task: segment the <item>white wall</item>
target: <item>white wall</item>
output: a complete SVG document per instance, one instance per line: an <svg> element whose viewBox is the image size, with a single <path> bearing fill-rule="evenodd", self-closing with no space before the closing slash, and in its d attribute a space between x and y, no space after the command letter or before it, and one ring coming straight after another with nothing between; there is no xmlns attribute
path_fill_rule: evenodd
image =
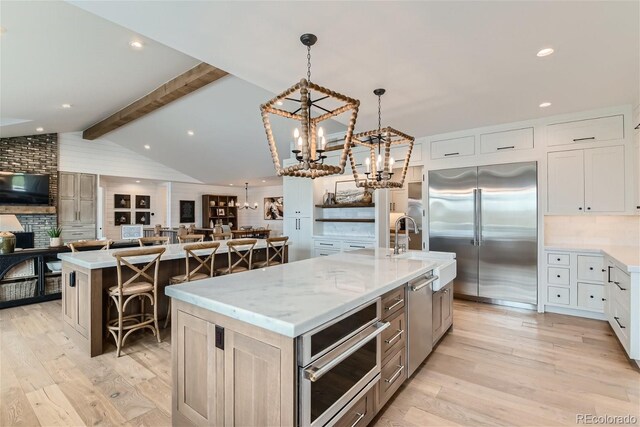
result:
<svg viewBox="0 0 640 427"><path fill-rule="evenodd" d="M640 235L640 216L633 215L623 216L594 216L585 215L581 216L545 216L544 244L549 246L558 245L572 245L587 246L592 245L598 250L599 245L616 246L638 246Z"/></svg>
<svg viewBox="0 0 640 427"><path fill-rule="evenodd" d="M152 160L107 140L101 139L90 141L82 139L81 133L62 133L58 135L59 151L59 171L90 173L100 175L127 177L134 177L144 179L199 183L200 181Z"/></svg>

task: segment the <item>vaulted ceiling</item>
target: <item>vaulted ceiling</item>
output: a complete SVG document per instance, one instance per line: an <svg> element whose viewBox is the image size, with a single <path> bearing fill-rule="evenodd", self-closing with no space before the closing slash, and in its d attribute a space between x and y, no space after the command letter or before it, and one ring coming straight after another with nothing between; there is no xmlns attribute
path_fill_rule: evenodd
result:
<svg viewBox="0 0 640 427"><path fill-rule="evenodd" d="M206 182L221 183L274 174L257 105L303 77L306 71L306 51L297 38L304 32L314 32L320 39L312 51L312 80L362 101L357 127L360 131L375 126L377 105L371 91L378 86L389 90L383 99L383 121L418 137L449 131L615 105L638 103L640 90L640 2L550 2L530 1L508 2L282 2L81 1L60 5L57 20L46 20L54 11L21 11L37 18L27 30L8 24L2 38L1 88L2 118L35 118L42 107L67 102L79 105L71 111L57 111L50 126L65 122L64 130L82 130L83 125L134 100L202 60L232 74L104 137ZM147 43L142 51L131 51L126 44L137 34ZM19 7L3 1L1 26ZM4 50L14 38L25 40L20 53ZM65 121L62 113L84 114L84 108L96 108L74 121ZM556 53L544 58L535 57L537 50L552 46ZM62 99L62 95L90 96L91 102ZM277 125L278 134L287 135L291 130L285 124ZM5 95L7 85L17 85L10 98ZM543 110L537 106L546 100L552 106ZM18 102L20 92L28 97L24 103ZM154 58L145 64L139 61L148 55ZM112 43L124 51L115 53ZM36 122L23 125L30 130ZM342 128L335 122L330 130ZM22 128L11 125L1 130ZM12 70L8 79L4 70Z"/></svg>

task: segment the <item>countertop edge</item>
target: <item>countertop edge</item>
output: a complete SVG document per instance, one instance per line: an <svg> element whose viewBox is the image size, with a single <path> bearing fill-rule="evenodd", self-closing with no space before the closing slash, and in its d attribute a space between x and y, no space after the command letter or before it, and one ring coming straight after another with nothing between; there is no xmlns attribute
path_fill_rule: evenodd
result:
<svg viewBox="0 0 640 427"><path fill-rule="evenodd" d="M612 258L622 266L624 266L627 272L632 273L640 273L640 264L628 264L620 259L620 257L615 255L615 250L599 248L595 245L588 247L573 247L570 245L565 246L559 245L545 245L544 247L545 251L574 252L590 253L606 255ZM640 250L638 248L628 247L633 249Z"/></svg>

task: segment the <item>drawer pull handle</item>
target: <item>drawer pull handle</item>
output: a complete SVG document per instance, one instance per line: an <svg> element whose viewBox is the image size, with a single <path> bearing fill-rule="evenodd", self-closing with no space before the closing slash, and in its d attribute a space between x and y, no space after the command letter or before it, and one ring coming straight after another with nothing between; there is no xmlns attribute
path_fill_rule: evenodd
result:
<svg viewBox="0 0 640 427"><path fill-rule="evenodd" d="M576 138L573 139L574 142L582 141L587 140L595 140L595 138L593 135L592 137Z"/></svg>
<svg viewBox="0 0 640 427"><path fill-rule="evenodd" d="M614 317L614 319L617 323L621 329L627 328L621 324L619 320L619 317Z"/></svg>
<svg viewBox="0 0 640 427"><path fill-rule="evenodd" d="M392 337L388 339L385 340L385 343L390 344L398 338L404 333L404 330L400 329L398 329L396 334Z"/></svg>
<svg viewBox="0 0 640 427"><path fill-rule="evenodd" d="M501 147L497 147L497 150L514 149L516 147L514 146L505 146Z"/></svg>
<svg viewBox="0 0 640 427"><path fill-rule="evenodd" d="M351 427L355 427L365 416L365 413L360 413L356 412L356 414L358 417L355 421L351 426Z"/></svg>
<svg viewBox="0 0 640 427"><path fill-rule="evenodd" d="M620 290L625 291L628 289L621 287L619 282L614 281L614 283Z"/></svg>
<svg viewBox="0 0 640 427"><path fill-rule="evenodd" d="M602 298L602 301L606 301L606 298Z"/></svg>
<svg viewBox="0 0 640 427"><path fill-rule="evenodd" d="M444 154L445 158L447 156L452 156L461 154L458 152L452 152L454 153L446 153Z"/></svg>
<svg viewBox="0 0 640 427"><path fill-rule="evenodd" d="M404 299L402 298L397 298L395 303L390 306L386 307L385 306L385 311L389 311L396 307L404 302Z"/></svg>
<svg viewBox="0 0 640 427"><path fill-rule="evenodd" d="M607 270L603 269L602 268L601 272L605 272Z"/></svg>
<svg viewBox="0 0 640 427"><path fill-rule="evenodd" d="M350 248L354 248L365 249L365 246L357 245L349 245Z"/></svg>
<svg viewBox="0 0 640 427"><path fill-rule="evenodd" d="M328 243L324 243L320 242L319 245L324 246L333 246L333 244Z"/></svg>
<svg viewBox="0 0 640 427"><path fill-rule="evenodd" d="M397 368L398 368L390 378L386 379L385 380L386 383L393 383L402 372L404 368L404 365L398 365Z"/></svg>

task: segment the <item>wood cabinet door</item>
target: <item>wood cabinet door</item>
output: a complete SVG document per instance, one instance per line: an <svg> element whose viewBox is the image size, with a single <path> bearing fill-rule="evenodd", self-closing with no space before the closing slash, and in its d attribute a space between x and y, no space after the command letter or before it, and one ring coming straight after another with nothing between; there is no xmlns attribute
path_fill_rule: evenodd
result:
<svg viewBox="0 0 640 427"><path fill-rule="evenodd" d="M433 293L432 304L432 328L433 342L435 343L439 338L442 332L443 328L442 319L443 321L442 315L443 293L441 290Z"/></svg>
<svg viewBox="0 0 640 427"><path fill-rule="evenodd" d="M71 269L65 268L62 273L62 278L63 282L62 287L62 313L64 322L75 328L77 308L77 288L74 283L71 283L70 278Z"/></svg>
<svg viewBox="0 0 640 427"><path fill-rule="evenodd" d="M79 174L78 177L79 186L78 197L81 199L89 199L93 200L96 196L96 175L90 174Z"/></svg>
<svg viewBox="0 0 640 427"><path fill-rule="evenodd" d="M77 187L76 178L77 174L73 173L61 172L59 174L59 187L58 194L59 198L75 198L77 191Z"/></svg>
<svg viewBox="0 0 640 427"><path fill-rule="evenodd" d="M281 425L281 378L280 349L258 340L227 329L225 333L224 378L224 425L251 426L272 426Z"/></svg>
<svg viewBox="0 0 640 427"><path fill-rule="evenodd" d="M548 154L547 212L557 214L576 214L584 212L584 150L571 150L573 151L554 152Z"/></svg>
<svg viewBox="0 0 640 427"><path fill-rule="evenodd" d="M195 425L223 425L223 383L222 378L224 368L222 350L215 348L215 325L205 320L181 311L177 311L177 328L179 332L175 338L177 342L177 353L175 357L177 364L177 410L180 415L190 421Z"/></svg>
<svg viewBox="0 0 640 427"><path fill-rule="evenodd" d="M96 205L95 200L90 200L80 199L78 202L78 222L82 224L96 224Z"/></svg>
<svg viewBox="0 0 640 427"><path fill-rule="evenodd" d="M60 225L71 224L77 223L78 218L77 213L77 204L75 199L64 199L60 198L59 201L58 217L58 221Z"/></svg>
<svg viewBox="0 0 640 427"><path fill-rule="evenodd" d="M76 271L76 284L75 288L76 292L75 307L75 322L74 327L80 334L86 338L89 338L89 333L91 326L91 311L90 286L88 274Z"/></svg>
<svg viewBox="0 0 640 427"><path fill-rule="evenodd" d="M590 149L584 150L585 182L585 208L587 212L621 212L625 210L625 171L624 150L624 146L615 146Z"/></svg>
<svg viewBox="0 0 640 427"><path fill-rule="evenodd" d="M96 224L96 175L88 174L79 174L78 177L79 185L78 198L78 222L84 224Z"/></svg>

